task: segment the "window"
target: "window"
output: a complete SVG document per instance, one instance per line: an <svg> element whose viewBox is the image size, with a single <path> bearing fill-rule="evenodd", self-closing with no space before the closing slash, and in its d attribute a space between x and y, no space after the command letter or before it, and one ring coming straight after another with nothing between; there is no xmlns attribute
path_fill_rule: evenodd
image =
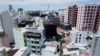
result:
<svg viewBox="0 0 100 56"><path fill-rule="evenodd" d="M89 12L89 9L88 10Z"/></svg>
<svg viewBox="0 0 100 56"><path fill-rule="evenodd" d="M34 50L31 51L34 53L36 53L36 51Z"/></svg>
<svg viewBox="0 0 100 56"><path fill-rule="evenodd" d="M36 46L32 46L32 48L36 48Z"/></svg>
<svg viewBox="0 0 100 56"><path fill-rule="evenodd" d="M40 53L40 51L36 51L39 53Z"/></svg>
<svg viewBox="0 0 100 56"><path fill-rule="evenodd" d="M40 48L38 45L37 48Z"/></svg>
<svg viewBox="0 0 100 56"><path fill-rule="evenodd" d="M90 8L90 6L87 7Z"/></svg>
<svg viewBox="0 0 100 56"><path fill-rule="evenodd" d="M81 38L82 37L78 38L81 39Z"/></svg>
<svg viewBox="0 0 100 56"><path fill-rule="evenodd" d="M77 39L76 37L75 43L77 43Z"/></svg>
<svg viewBox="0 0 100 56"><path fill-rule="evenodd" d="M93 11L93 9L90 10Z"/></svg>
<svg viewBox="0 0 100 56"><path fill-rule="evenodd" d="M87 8L87 6L84 7Z"/></svg>
<svg viewBox="0 0 100 56"><path fill-rule="evenodd" d="M31 42L34 43L34 41Z"/></svg>
<svg viewBox="0 0 100 56"><path fill-rule="evenodd" d="M78 34L75 35L78 36Z"/></svg>
<svg viewBox="0 0 100 56"><path fill-rule="evenodd" d="M92 7L93 9L93 6Z"/></svg>
<svg viewBox="0 0 100 56"><path fill-rule="evenodd" d="M80 35L81 37L81 34Z"/></svg>
<svg viewBox="0 0 100 56"><path fill-rule="evenodd" d="M34 42L37 44L39 44L39 42L37 41Z"/></svg>

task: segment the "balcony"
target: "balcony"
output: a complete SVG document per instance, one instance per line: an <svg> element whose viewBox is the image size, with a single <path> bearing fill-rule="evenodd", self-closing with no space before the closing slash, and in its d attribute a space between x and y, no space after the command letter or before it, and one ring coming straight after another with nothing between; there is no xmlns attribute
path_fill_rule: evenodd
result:
<svg viewBox="0 0 100 56"><path fill-rule="evenodd" d="M1 37L5 35L5 32L0 32L0 37Z"/></svg>
<svg viewBox="0 0 100 56"><path fill-rule="evenodd" d="M32 38L39 39L41 38L41 34L39 33L28 32L24 35L28 38Z"/></svg>

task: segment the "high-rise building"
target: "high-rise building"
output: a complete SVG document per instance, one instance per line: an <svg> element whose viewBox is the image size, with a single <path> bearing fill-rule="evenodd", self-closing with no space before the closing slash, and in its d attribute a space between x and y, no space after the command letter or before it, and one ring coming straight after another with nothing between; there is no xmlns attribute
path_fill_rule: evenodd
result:
<svg viewBox="0 0 100 56"><path fill-rule="evenodd" d="M97 13L95 23L94 28L94 32L98 32L100 24L100 5L98 5L97 9Z"/></svg>
<svg viewBox="0 0 100 56"><path fill-rule="evenodd" d="M58 26L51 21L51 20L45 20L44 25L45 31L45 35L47 40L52 40L55 35L55 39L57 35L56 29L57 27Z"/></svg>
<svg viewBox="0 0 100 56"><path fill-rule="evenodd" d="M78 8L77 5L73 5L75 6L69 6L69 7L65 9L64 16L64 23L71 24L72 26L76 26L77 16L77 12Z"/></svg>
<svg viewBox="0 0 100 56"><path fill-rule="evenodd" d="M13 27L14 25L12 16L10 16L8 11L5 11L1 13L0 18L4 32L7 34L8 38L8 39L10 42L14 42L13 31Z"/></svg>
<svg viewBox="0 0 100 56"><path fill-rule="evenodd" d="M92 41L91 48L90 56L99 56L100 54L100 49L99 51L100 47L100 34L96 34L93 39Z"/></svg>
<svg viewBox="0 0 100 56"><path fill-rule="evenodd" d="M64 23L64 15L65 9L60 9L59 11L60 23Z"/></svg>
<svg viewBox="0 0 100 56"><path fill-rule="evenodd" d="M78 6L78 10L77 19L76 29L81 30L88 31L89 32L93 32L94 28L95 22L97 11L97 5L93 4L88 4L84 5Z"/></svg>

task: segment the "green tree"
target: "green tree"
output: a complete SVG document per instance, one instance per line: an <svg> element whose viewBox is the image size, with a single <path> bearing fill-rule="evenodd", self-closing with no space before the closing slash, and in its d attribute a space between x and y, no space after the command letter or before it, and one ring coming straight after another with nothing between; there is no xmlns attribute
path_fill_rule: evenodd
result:
<svg viewBox="0 0 100 56"><path fill-rule="evenodd" d="M4 56L8 56L8 55L5 49L2 51L2 55Z"/></svg>

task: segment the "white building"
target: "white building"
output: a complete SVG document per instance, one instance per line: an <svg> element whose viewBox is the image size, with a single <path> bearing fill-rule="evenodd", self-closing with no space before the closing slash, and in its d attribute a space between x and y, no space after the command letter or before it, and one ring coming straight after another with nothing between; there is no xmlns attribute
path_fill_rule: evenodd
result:
<svg viewBox="0 0 100 56"><path fill-rule="evenodd" d="M8 36L8 40L11 42L14 42L13 31L13 27L14 25L12 16L10 16L8 11L5 11L1 13L0 18L4 31L7 35Z"/></svg>
<svg viewBox="0 0 100 56"><path fill-rule="evenodd" d="M65 9L60 9L59 11L60 23L64 23L64 15Z"/></svg>
<svg viewBox="0 0 100 56"><path fill-rule="evenodd" d="M25 24L27 25L25 27L21 27L13 28L14 35L15 41L15 45L17 48L21 48L27 46L28 46L31 52L36 54L40 54L41 50L41 46L43 45L44 40L43 36L44 38L43 34L44 30L43 32L44 28L43 25L41 24L43 24L42 20L38 19L40 20L36 20L35 22L32 22L32 25ZM38 18L39 18L39 17L38 16ZM29 22L29 21L28 20L28 22ZM39 21L39 22L38 23L38 21Z"/></svg>
<svg viewBox="0 0 100 56"><path fill-rule="evenodd" d="M20 48L14 55L15 56L26 56L30 54L29 48L27 47L22 47L24 48Z"/></svg>
<svg viewBox="0 0 100 56"><path fill-rule="evenodd" d="M72 43L82 44L86 43L87 33L88 32L82 31L70 31L70 36L72 40Z"/></svg>
<svg viewBox="0 0 100 56"><path fill-rule="evenodd" d="M26 32L26 29L22 28L13 28L14 37L15 41L15 47L20 48L25 47L24 38L24 32Z"/></svg>
<svg viewBox="0 0 100 56"><path fill-rule="evenodd" d="M89 51L91 51L90 56L99 56L100 54L100 34L95 34L94 38L93 38L91 46L91 50Z"/></svg>

